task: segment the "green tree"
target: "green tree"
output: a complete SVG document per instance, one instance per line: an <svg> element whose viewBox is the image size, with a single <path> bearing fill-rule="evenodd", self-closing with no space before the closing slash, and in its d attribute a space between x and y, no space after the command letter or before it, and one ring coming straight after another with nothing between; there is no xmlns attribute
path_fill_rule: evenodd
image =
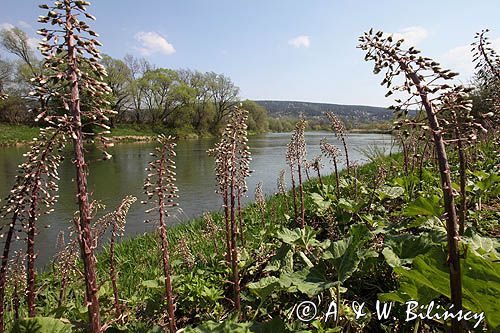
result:
<svg viewBox="0 0 500 333"><path fill-rule="evenodd" d="M261 133L269 131L269 124L267 114L267 110L262 106L253 101L249 100L242 101L242 108L248 111L249 113L248 123L248 127L249 131Z"/></svg>
<svg viewBox="0 0 500 333"><path fill-rule="evenodd" d="M192 97L193 93L190 87L180 81L177 71L169 69L161 68L146 72L138 81L138 85L143 95L143 100L142 104L148 111L150 120L153 124L157 124L161 123L166 125L172 122L171 117L184 106L188 104Z"/></svg>

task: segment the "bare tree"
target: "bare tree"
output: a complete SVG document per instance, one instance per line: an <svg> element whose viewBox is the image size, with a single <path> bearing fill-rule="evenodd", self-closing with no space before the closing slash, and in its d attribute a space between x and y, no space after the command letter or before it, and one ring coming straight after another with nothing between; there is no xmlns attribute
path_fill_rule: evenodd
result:
<svg viewBox="0 0 500 333"><path fill-rule="evenodd" d="M207 82L215 108L215 115L211 127L212 132L214 132L221 121L227 117L231 112L237 101L239 90L230 79L222 74L211 72L207 74Z"/></svg>
<svg viewBox="0 0 500 333"><path fill-rule="evenodd" d="M20 58L30 69L31 74L34 75L38 74L38 70L36 68L36 64L37 60L29 43L29 39L27 35L24 31L17 27L14 27L9 29L4 29L0 31L0 44L4 49Z"/></svg>
<svg viewBox="0 0 500 333"><path fill-rule="evenodd" d="M142 108L143 104L144 92L138 80L147 72L153 70L154 66L145 59L143 58L135 58L134 56L127 54L124 59L125 63L129 69L130 73L128 80L128 85L132 106L134 110L135 120L138 124L144 121L144 118L142 114Z"/></svg>
<svg viewBox="0 0 500 333"><path fill-rule="evenodd" d="M124 61L112 58L110 56L104 55L101 63L106 69L107 74L105 81L112 90L113 101L112 108L117 113L115 117L111 118L112 122L117 121L123 120L127 105L130 99L130 89L129 85L130 83L131 71Z"/></svg>

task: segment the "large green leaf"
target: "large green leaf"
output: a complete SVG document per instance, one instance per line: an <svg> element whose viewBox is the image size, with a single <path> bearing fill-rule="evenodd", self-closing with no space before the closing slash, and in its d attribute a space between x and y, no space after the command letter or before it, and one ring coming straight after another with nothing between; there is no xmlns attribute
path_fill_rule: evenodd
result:
<svg viewBox="0 0 500 333"><path fill-rule="evenodd" d="M249 290L260 298L265 299L278 289L279 289L280 285L280 280L276 277L271 276L269 277L265 277L258 281L253 283L248 284Z"/></svg>
<svg viewBox="0 0 500 333"><path fill-rule="evenodd" d="M395 199L402 196L404 194L404 190L402 187L398 186L393 186L383 185L377 190L377 194L378 194L380 200L391 199Z"/></svg>
<svg viewBox="0 0 500 333"><path fill-rule="evenodd" d="M382 252L388 264L393 267L399 267L411 263L415 257L428 251L433 247L447 240L445 233L439 233L435 231L429 233L425 233L419 236L416 236L408 234L398 235L388 235L385 239L384 245L386 246Z"/></svg>
<svg viewBox="0 0 500 333"><path fill-rule="evenodd" d="M287 244L293 245L300 237L300 232L299 228L295 229L296 230L291 230L287 228L283 227L276 233L276 238Z"/></svg>
<svg viewBox="0 0 500 333"><path fill-rule="evenodd" d="M46 317L34 317L32 318L28 318L22 319L16 323L12 331L14 333L66 333L72 332L73 325L66 323L61 320L56 318Z"/></svg>
<svg viewBox="0 0 500 333"><path fill-rule="evenodd" d="M331 244L329 250L324 253L323 258L332 262L337 274L338 281L342 283L346 281L357 269L361 261L370 256L377 256L377 254L364 245L371 239L372 234L366 226L361 224L357 224L352 226L349 232L349 237L340 240Z"/></svg>
<svg viewBox="0 0 500 333"><path fill-rule="evenodd" d="M433 195L429 197L419 197L413 202L409 204L404 211L404 216L431 216L440 217L443 213L442 203L441 205L440 199L437 195Z"/></svg>
<svg viewBox="0 0 500 333"><path fill-rule="evenodd" d="M415 258L412 270L407 270L397 266L394 270L401 276L400 287L395 293L383 294L378 298L382 300L393 300L402 302L412 299L423 303L427 303L438 295L450 296L449 269L446 264L447 254L441 249L437 248ZM500 325L500 304L497 299L500 294L500 264L486 260L469 250L465 259L461 259L463 305L467 309L477 313L485 311L486 319L493 329Z"/></svg>
<svg viewBox="0 0 500 333"><path fill-rule="evenodd" d="M467 237L463 237L463 241L469 245L470 250L474 252L476 255L480 256L485 259L493 261L498 261L500 258L500 242L498 239L487 237L482 237L468 229L466 233Z"/></svg>
<svg viewBox="0 0 500 333"><path fill-rule="evenodd" d="M289 292L293 292L298 291L312 297L327 289L334 287L337 283L336 281L332 281L326 274L326 265L319 264L312 268L307 267L299 271L283 274L280 276L279 281L281 287Z"/></svg>
<svg viewBox="0 0 500 333"><path fill-rule="evenodd" d="M245 322L239 323L232 319L219 323L211 321L206 322L195 328L188 327L183 331L186 333L271 333L284 333L289 332L280 318L273 318L272 320L265 322Z"/></svg>
<svg viewBox="0 0 500 333"><path fill-rule="evenodd" d="M316 207L317 212L321 215L325 214L328 210L330 207L332 203L332 201L324 197L318 193L311 193L310 196L312 200Z"/></svg>
<svg viewBox="0 0 500 333"><path fill-rule="evenodd" d="M271 259L264 269L264 272L272 272L276 271L285 272L293 272L293 253L291 245L285 243L280 247L275 255Z"/></svg>
<svg viewBox="0 0 500 333"><path fill-rule="evenodd" d="M277 232L275 237L280 240L284 243L304 248L308 248L313 247L322 246L322 243L316 240L315 236L319 233L311 227L306 225L304 228L296 228L293 230L283 227Z"/></svg>

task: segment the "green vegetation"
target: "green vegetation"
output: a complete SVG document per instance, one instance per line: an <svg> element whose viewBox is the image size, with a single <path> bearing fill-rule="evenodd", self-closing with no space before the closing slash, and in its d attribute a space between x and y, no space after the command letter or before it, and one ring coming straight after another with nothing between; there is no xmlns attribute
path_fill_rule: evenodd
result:
<svg viewBox="0 0 500 333"><path fill-rule="evenodd" d="M405 323L404 306L395 305L394 314L398 320L377 321L375 303L377 299L400 301L410 298L424 303L438 296L439 304L446 304L447 289L444 246L446 230L440 222L442 199L439 195L439 180L434 173L432 160L424 164L422 182L414 175L406 175L402 167L403 156L378 157L356 170L356 178L341 173L341 200L337 199L334 176L323 176L323 188L314 180L304 183L307 226L302 232L296 228L289 208L292 193L267 197L266 225L262 228L260 207L254 203L243 210L246 242L240 253L240 267L242 286L243 323L237 323L228 313L232 305L226 298L232 289L225 282L229 273L224 257L223 215L216 213L211 215L214 225L201 218L170 228L168 237L172 252L173 289L176 296L176 314L179 326L204 324L205 330L219 332L248 332L245 328L250 326L277 327L273 332L306 330L319 331L340 326L344 329L375 331L386 325L403 329L430 326L436 329L444 326L438 322L426 320ZM491 178L487 193L474 197L474 201L483 200L483 210L471 210L469 224L476 220L479 229L470 229L464 237L464 243L468 244L468 253L462 264L473 267L474 277L464 289L482 299L463 306L474 311L485 311L490 327L498 324L495 320L498 309L495 299L500 287L494 284L498 279L498 268L493 262L498 259L499 244L495 237L500 231L498 227L500 200L500 178L491 167L500 164L493 142L477 148L478 160L471 166L472 170L488 166L483 172ZM163 319L162 295L163 291L160 240L158 234L152 233L119 242L116 247L116 255L120 298L124 300L129 312L123 323L114 325L124 331L156 332L155 325ZM60 276L57 270L48 272L39 277L41 287L38 308L40 316L60 315L77 328L85 317L86 309L82 306L83 296L82 282L77 272L73 271L64 306L56 308L51 304L59 298ZM340 294L341 314L338 322L323 323L324 315L311 323L301 323L291 309L300 301L322 299L320 307L327 308L329 301L336 300L337 284ZM110 249L106 246L98 261L100 281L107 281ZM353 300L365 303L370 314L362 320L355 320L349 308ZM101 287L100 298L106 309L112 313L112 290L109 280ZM483 177L471 177L470 192L480 185ZM489 279L490 291L477 291L481 284L480 279ZM381 170L389 171L375 189L372 182L380 176ZM433 284L428 284L418 276L432 277ZM193 332L205 332L202 328L187 330ZM407 289L414 284L418 289ZM225 319L223 324L215 323Z"/></svg>
<svg viewBox="0 0 500 333"><path fill-rule="evenodd" d="M141 128L141 132L169 133L184 137L216 135L221 133L232 108L240 103L249 113L248 128L251 133L261 133L269 131L280 132L292 131L299 114L303 113L310 121L307 130L322 130L328 125L320 118L323 111L335 111L346 123L348 128L369 127L391 119L391 113L388 109L374 107L295 102L261 101L240 100L238 87L225 75L212 72L205 73L195 70L158 68L143 58L136 58L128 54L122 59L116 59L104 54L100 61L109 75L104 79L112 91L108 98L111 109L116 113L110 120L110 125L119 130L125 126ZM29 43L26 33L19 28L0 30L0 47L17 60L0 57L0 123L33 125L33 115L28 110L38 107L38 102L28 94L36 87L30 79L34 76L45 74L40 62ZM140 136L148 134L133 133ZM268 106L272 112L268 114Z"/></svg>
<svg viewBox="0 0 500 333"><path fill-rule="evenodd" d="M495 331L499 329L500 260L499 225L500 213L499 126L500 57L488 46L485 30L478 34L474 47L479 83L474 89L447 83L459 74L446 70L414 48L402 48L403 41L371 29L358 39L366 60L374 62L374 74L383 72L387 95L403 92L409 96L395 100L395 131L402 153L383 157L377 149L364 149L371 162L361 167L350 159L345 124L333 113L325 112L328 124L342 144L342 150L322 139L320 151L334 163L335 175L321 176L319 156L307 163L305 138L306 120L302 118L296 123L285 155L291 178L291 192L285 192L285 171L278 174L277 194L266 198L259 183L255 203L242 208L240 198L248 191L245 180L250 174L251 157L246 131L266 129L265 111L252 101L236 108L238 89L224 75L155 68L130 56L124 63L108 57L100 65L97 36L82 19L95 19L86 12L87 1L67 0L39 6L48 13L38 19L50 28L40 30L43 67L33 61L24 33L15 29L2 33L4 48L15 50L23 62L39 108L37 120L53 126L44 128L21 164L13 188L1 208L3 248L0 272L0 332L145 332L175 331L180 327L186 332L431 332ZM107 159L109 141L98 128L107 129L124 115L127 95L132 99L132 111L138 123L143 123L222 134L220 141L208 153L215 158L215 176L223 203L223 214L208 214L183 226L166 228L178 196L175 175L175 138L161 134L147 169L144 191L159 221L159 231L116 244L124 230L128 209L138 199L127 195L113 211L104 211L104 204L93 200L87 185L88 173L84 140L91 130ZM63 157L59 154L68 143L73 147L78 207L68 239L60 232L57 241L58 251L51 268L41 274L35 270L38 216L51 213L57 200L58 169ZM318 179L304 181L310 168L315 169ZM337 172L340 159L346 163L346 172ZM105 249L96 257L99 243ZM14 244L27 249L14 251ZM412 112L417 104L423 112ZM123 129L123 134L140 131ZM103 243L108 232L111 241ZM110 116L112 104L116 118Z"/></svg>
<svg viewBox="0 0 500 333"><path fill-rule="evenodd" d="M40 131L39 128L26 125L22 125L6 124L0 123L0 145L12 145L29 142L34 138L38 136Z"/></svg>

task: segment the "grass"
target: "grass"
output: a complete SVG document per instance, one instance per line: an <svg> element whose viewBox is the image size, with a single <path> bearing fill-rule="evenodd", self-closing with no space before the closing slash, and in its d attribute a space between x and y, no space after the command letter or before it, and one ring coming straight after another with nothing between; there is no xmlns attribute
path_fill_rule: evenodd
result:
<svg viewBox="0 0 500 333"><path fill-rule="evenodd" d="M110 137L115 138L115 141L120 142L147 141L152 140L161 133L175 136L182 139L193 139L214 137L209 132L197 133L193 128L187 127L173 129L160 126L154 126L143 124L117 124L111 131ZM26 144L32 141L34 137L38 136L39 128L26 125L21 125L0 123L0 146L7 146L19 144ZM368 133L372 132L383 133L390 133L383 128L367 128L354 129L353 132ZM260 133L254 132L249 132L249 136L256 135Z"/></svg>
<svg viewBox="0 0 500 333"><path fill-rule="evenodd" d="M33 138L38 136L39 132L39 128L25 125L21 125L7 124L0 123L0 146L4 146L20 144L30 142Z"/></svg>
<svg viewBox="0 0 500 333"><path fill-rule="evenodd" d="M202 137L211 137L211 134L207 133L196 133L193 129L188 127L184 128L172 129L159 126L153 126L142 124L117 124L111 131L110 137L114 138L118 142L147 141L152 140L160 133L172 135L182 139L196 139ZM38 136L39 132L39 128L34 126L0 123L0 146L9 146L19 144L27 144L32 141L33 138Z"/></svg>

